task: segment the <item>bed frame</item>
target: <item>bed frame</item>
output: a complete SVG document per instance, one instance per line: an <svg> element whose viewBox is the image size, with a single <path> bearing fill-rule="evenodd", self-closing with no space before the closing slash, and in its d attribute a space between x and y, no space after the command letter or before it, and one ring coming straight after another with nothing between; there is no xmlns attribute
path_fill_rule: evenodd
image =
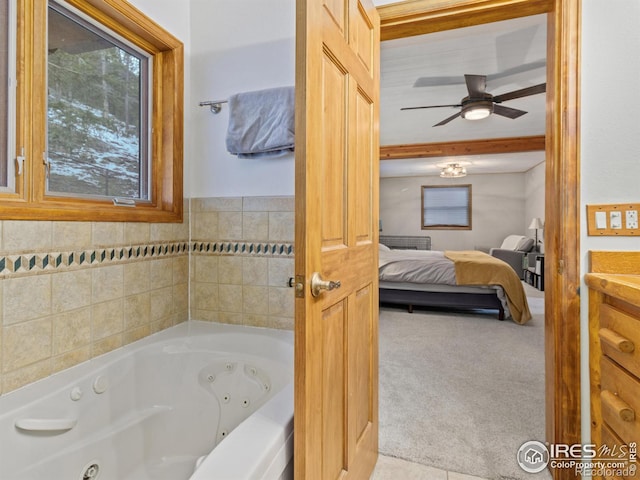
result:
<svg viewBox="0 0 640 480"><path fill-rule="evenodd" d="M410 314L415 306L460 309L483 309L498 310L498 319L504 321L505 311L496 293L488 294L461 292L457 293L449 290L444 292L395 289L380 287L379 292L379 303L406 305ZM380 235L379 242L393 249L408 249L431 250L431 238L427 236L410 236Z"/></svg>
<svg viewBox="0 0 640 480"><path fill-rule="evenodd" d="M504 320L505 316L504 308L496 294L480 294L464 292L441 292L379 288L379 303L406 305L409 313L413 313L413 306L446 308L457 309L483 309L498 310L498 320Z"/></svg>

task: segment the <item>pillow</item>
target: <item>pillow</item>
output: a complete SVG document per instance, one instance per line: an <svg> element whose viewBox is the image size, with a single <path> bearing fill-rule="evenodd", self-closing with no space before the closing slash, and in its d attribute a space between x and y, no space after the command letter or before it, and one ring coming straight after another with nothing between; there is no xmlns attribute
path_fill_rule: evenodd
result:
<svg viewBox="0 0 640 480"><path fill-rule="evenodd" d="M529 252L533 249L534 245L534 239L526 237L519 242L515 249L516 251Z"/></svg>
<svg viewBox="0 0 640 480"><path fill-rule="evenodd" d="M527 237L520 235L508 235L504 240L501 246L500 247L501 249L512 250L516 250L519 243L521 241Z"/></svg>
<svg viewBox="0 0 640 480"><path fill-rule="evenodd" d="M391 249L385 245L381 243L379 243L379 251L390 251Z"/></svg>

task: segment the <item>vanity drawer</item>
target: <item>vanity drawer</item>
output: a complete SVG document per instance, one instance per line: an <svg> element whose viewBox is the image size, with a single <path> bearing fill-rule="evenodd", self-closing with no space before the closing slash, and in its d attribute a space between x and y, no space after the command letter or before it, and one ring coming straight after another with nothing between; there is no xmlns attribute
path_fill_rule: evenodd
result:
<svg viewBox="0 0 640 480"><path fill-rule="evenodd" d="M601 363L601 390L600 395L603 421L626 443L638 442L640 438L640 381L610 360L603 356Z"/></svg>
<svg viewBox="0 0 640 480"><path fill-rule="evenodd" d="M598 333L603 354L611 358L630 372L640 378L640 319L609 305L603 303L600 307L600 328Z"/></svg>

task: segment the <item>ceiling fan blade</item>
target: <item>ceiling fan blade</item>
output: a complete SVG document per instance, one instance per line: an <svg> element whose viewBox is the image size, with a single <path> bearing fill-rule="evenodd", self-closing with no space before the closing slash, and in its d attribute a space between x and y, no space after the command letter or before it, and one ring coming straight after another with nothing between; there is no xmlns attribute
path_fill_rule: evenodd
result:
<svg viewBox="0 0 640 480"><path fill-rule="evenodd" d="M428 77L426 76L417 78L412 87L422 87L443 86L463 84L464 82L462 76L438 76Z"/></svg>
<svg viewBox="0 0 640 480"><path fill-rule="evenodd" d="M464 76L470 98L484 98L486 91L486 75L473 75L465 74Z"/></svg>
<svg viewBox="0 0 640 480"><path fill-rule="evenodd" d="M493 109L493 113L499 115L512 119L515 119L527 113L526 111L521 110L496 104Z"/></svg>
<svg viewBox="0 0 640 480"><path fill-rule="evenodd" d="M498 72L496 73L487 75L487 80L494 88L492 81L500 79L517 74L526 72L546 67L546 59L542 59L536 61L525 64L518 65Z"/></svg>
<svg viewBox="0 0 640 480"><path fill-rule="evenodd" d="M536 61L515 66L495 73L489 74L486 77L488 83L493 87L495 87L494 82L501 79L514 75L537 69L544 68L546 65L546 59L542 59ZM447 86L452 85L464 84L464 77L460 76L424 76L416 79L413 85L414 88L421 87Z"/></svg>
<svg viewBox="0 0 640 480"><path fill-rule="evenodd" d="M424 106L408 107L404 107L400 108L400 110L404 110L423 109L433 108L454 107L460 107L463 105L459 104L454 104L450 105L438 105Z"/></svg>
<svg viewBox="0 0 640 480"><path fill-rule="evenodd" d="M493 97L493 102L498 103L505 101L524 97L537 94L542 93L546 91L546 83L541 84L525 88L499 95Z"/></svg>
<svg viewBox="0 0 640 480"><path fill-rule="evenodd" d="M459 112L447 118L435 125L432 126L434 127L441 126L446 124L453 120L461 115L461 112Z"/></svg>

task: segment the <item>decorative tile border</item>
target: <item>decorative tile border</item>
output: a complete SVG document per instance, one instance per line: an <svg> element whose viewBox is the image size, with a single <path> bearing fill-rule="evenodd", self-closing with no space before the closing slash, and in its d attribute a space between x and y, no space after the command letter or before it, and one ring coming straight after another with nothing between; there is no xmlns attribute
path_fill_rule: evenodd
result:
<svg viewBox="0 0 640 480"><path fill-rule="evenodd" d="M189 243L185 241L159 244L150 244L93 249L62 252L44 253L34 253L14 255L0 256L0 277L7 277L18 274L45 272L52 272L69 268L99 265L105 265L133 260L177 256L189 253Z"/></svg>
<svg viewBox="0 0 640 480"><path fill-rule="evenodd" d="M191 246L191 251L196 254L239 255L266 256L293 257L294 253L294 246L290 243L247 242L206 242L194 241Z"/></svg>
<svg viewBox="0 0 640 480"><path fill-rule="evenodd" d="M294 253L294 246L290 243L248 242L194 242L190 243L185 241L168 243L127 246L45 253L29 253L13 255L0 256L0 278L6 278L14 275L43 272L54 272L70 268L106 265L134 260L138 260L185 255L191 252L195 254L224 255L237 255L293 257Z"/></svg>

